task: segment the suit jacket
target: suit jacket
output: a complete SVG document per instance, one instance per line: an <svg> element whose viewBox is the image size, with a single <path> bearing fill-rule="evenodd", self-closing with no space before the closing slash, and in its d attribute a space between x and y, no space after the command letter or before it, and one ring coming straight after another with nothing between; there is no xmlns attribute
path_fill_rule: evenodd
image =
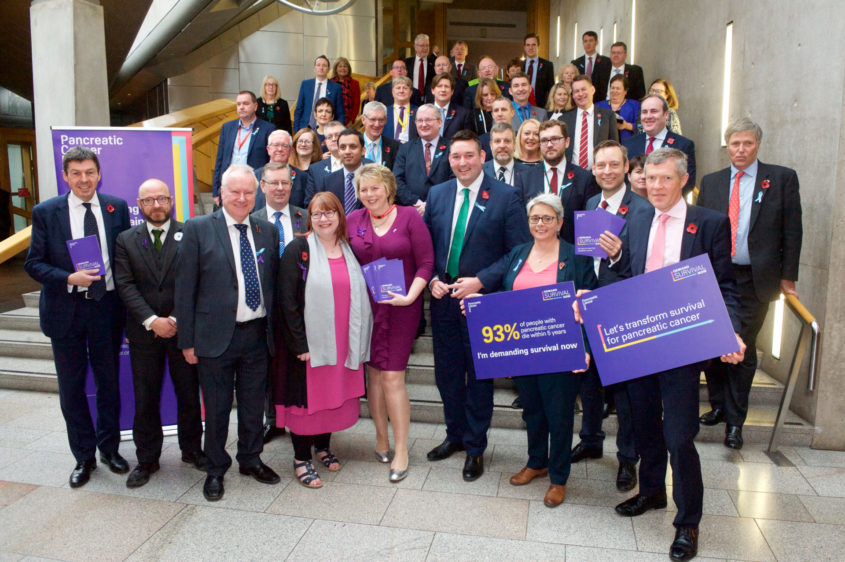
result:
<svg viewBox="0 0 845 562"><path fill-rule="evenodd" d="M212 192L215 197L220 195L220 191L222 175L231 164L232 154L236 140L240 121L236 119L222 124L213 176ZM268 137L275 129L274 125L260 119L256 119L253 128L247 156L247 164L253 168L259 168L269 161L267 150Z"/></svg>
<svg viewBox="0 0 845 562"><path fill-rule="evenodd" d="M635 65L625 64L623 70L624 76L629 80L629 88L625 98L638 101L645 96L645 87L642 67ZM612 72L612 63L606 66L602 65L597 75L594 71L594 84L600 82L604 85L605 96L600 101L606 99Z"/></svg>
<svg viewBox="0 0 845 562"><path fill-rule="evenodd" d="M39 303L40 325L43 333L49 338L63 338L73 325L75 309L79 298L67 290L67 276L76 271L65 242L72 239L68 200L68 194L49 199L35 206L32 212L32 232L29 250L25 263L25 269L31 277L42 285ZM114 273L116 239L119 233L130 228L128 205L123 199L99 192L98 196L103 219L110 265ZM114 315L123 317L122 308Z"/></svg>
<svg viewBox="0 0 845 562"><path fill-rule="evenodd" d="M345 193L346 168L342 168L329 174L323 174L318 177L313 184L313 191L306 193L305 208L309 205L311 200L317 192L328 191L334 193L342 204L344 203ZM362 202L356 198L356 204L354 209L348 210L346 214L352 211L363 207Z"/></svg>
<svg viewBox="0 0 845 562"><path fill-rule="evenodd" d="M189 220L184 224L179 267L176 278L174 302L179 326L177 346L181 349L193 348L198 357L212 358L219 357L230 345L235 327L238 301L237 276L232 245L222 209L214 213ZM267 314L266 339L270 355L274 353L272 312L274 303L275 279L278 263L279 232L274 225L265 220L250 217L249 221L254 241L254 252L262 252L263 258L257 264L264 306Z"/></svg>
<svg viewBox="0 0 845 562"><path fill-rule="evenodd" d="M448 141L455 133L461 130L468 129L472 130L472 113L461 105L457 104L454 101L449 104L444 123L442 138Z"/></svg>
<svg viewBox="0 0 845 562"><path fill-rule="evenodd" d="M394 106L390 104L387 108L386 122L382 134L384 136L396 140L398 137L395 130L396 126L394 122ZM415 122L415 118L417 109L416 105L411 104L409 113L406 117L409 130L409 141L413 139L418 138L418 134Z"/></svg>
<svg viewBox="0 0 845 562"><path fill-rule="evenodd" d="M293 231L294 239L299 235L304 235L308 229L308 224L307 209L289 204L289 211L291 214L291 220ZM259 207L256 206L255 210L250 214L251 218L255 218L267 220L266 205ZM271 224L275 225L271 220Z"/></svg>
<svg viewBox="0 0 845 562"><path fill-rule="evenodd" d="M477 71L474 64L467 60L463 63L462 71L459 76L457 69L457 64L454 57L450 57L451 68L450 73L457 79L462 79L468 82L476 78L477 78Z"/></svg>
<svg viewBox="0 0 845 562"><path fill-rule="evenodd" d="M546 110L540 107L535 106L531 106L531 111L530 118L536 119L542 123L544 121L548 119L548 114ZM522 124L523 120L518 112L518 108L514 103L514 115L512 118L510 123L516 133L519 129Z"/></svg>
<svg viewBox="0 0 845 562"><path fill-rule="evenodd" d="M615 115L612 110L594 105L593 124L593 148L602 141L607 140L612 140L619 141L619 138ZM576 137L576 129L578 113L577 108L562 114L558 119L566 123L569 136L571 140L569 146L566 150L566 157L569 162L573 161L574 148L578 140Z"/></svg>
<svg viewBox="0 0 845 562"><path fill-rule="evenodd" d="M160 258L156 260L156 252L146 222L123 232L117 236L115 254L115 279L118 292L129 314L126 329L126 336L130 343L152 343L156 337L154 332L147 330L143 325L144 320L152 316L166 317L173 316L175 283L183 224L171 218L167 233L160 252Z"/></svg>
<svg viewBox="0 0 845 562"><path fill-rule="evenodd" d="M567 159L563 177L560 178L559 195L564 208L564 218L561 230L561 237L570 244L574 243L574 210L585 210L587 201L600 191L592 173L579 167ZM541 164L534 166L526 166L526 170L516 177L515 186L520 195L525 206L532 198L544 192L547 181L545 175L545 165Z"/></svg>
<svg viewBox="0 0 845 562"><path fill-rule="evenodd" d="M585 256L576 255L574 245L564 242L560 242L558 261L565 266L557 268L556 283L573 281L576 290L592 290L598 286L594 271L592 258ZM502 290L513 290L513 282L519 274L534 244L532 240L513 249L505 258L506 266L502 283Z"/></svg>
<svg viewBox="0 0 845 562"><path fill-rule="evenodd" d="M688 168L689 178L683 189L684 196L696 186L696 175L695 146L692 140L672 132L667 129L667 133L663 144L659 147L654 148L669 147L680 150L686 154L688 158ZM640 133L624 140L622 143L627 149L629 159L645 152L648 136L644 133Z"/></svg>
<svg viewBox="0 0 845 562"><path fill-rule="evenodd" d="M478 86L478 81L473 84L470 84L465 93L463 103L465 108L471 110L475 108L475 97ZM509 88L511 87L508 82L501 81L497 79L496 82L503 96L507 98L512 99Z"/></svg>
<svg viewBox="0 0 845 562"><path fill-rule="evenodd" d="M290 198L290 204L296 206L303 207L305 196L313 182L312 176L306 171L301 170L293 166L290 166L292 175L292 182ZM259 184L256 196L254 210L266 206L266 201L265 196ZM260 181L264 166L255 170L256 179Z"/></svg>
<svg viewBox="0 0 845 562"><path fill-rule="evenodd" d="M548 93L555 82L554 64L551 61L538 57L537 67L535 68L536 78L534 81L534 92L537 105L545 108L548 97ZM527 59L523 61L523 70L527 75L529 62Z"/></svg>
<svg viewBox="0 0 845 562"><path fill-rule="evenodd" d="M294 112L294 132L307 127L313 112L313 105L314 90L316 82L315 78L302 80ZM334 107L334 120L344 123L346 122L345 110L343 100L342 87L340 83L330 80L326 80L325 97L331 101Z"/></svg>
<svg viewBox="0 0 845 562"><path fill-rule="evenodd" d="M467 223L459 263L459 277L478 276L483 285L482 292L488 293L499 289L505 266L502 258L518 245L531 240L525 211L518 194L511 186L484 176L475 205L471 210ZM455 178L431 188L423 218L431 234L435 255L435 274L443 281L449 279L446 270L451 241L452 224L457 191L460 186Z"/></svg>
<svg viewBox="0 0 845 562"><path fill-rule="evenodd" d="M429 173L426 174L422 139L417 138L403 145L399 150L393 170L397 183L397 195L396 202L401 205L413 205L419 200L426 201L431 187L444 182L454 177L448 160L449 156L449 142L442 138L439 139L431 165Z"/></svg>
<svg viewBox="0 0 845 562"><path fill-rule="evenodd" d="M594 102L605 100L607 96L607 89L610 69L612 66L610 59L597 53L595 56L591 78L595 87ZM585 64L587 55L583 55L571 61L578 69L579 74L586 74L586 69ZM602 76L606 79L601 80Z"/></svg>
<svg viewBox="0 0 845 562"><path fill-rule="evenodd" d="M797 173L793 170L785 167L761 163L758 159L758 170L755 182L748 237L748 244L753 282L758 299L763 302L775 300L780 292L780 280L797 281L802 240L802 214ZM729 167L703 177L696 205L727 214L731 187L731 169Z"/></svg>
<svg viewBox="0 0 845 562"><path fill-rule="evenodd" d="M499 167L495 161L491 159L484 162L482 169L484 174L494 179L497 179L498 173L497 171ZM515 161L513 169L513 183L509 185L516 185L517 178L522 174L533 167Z"/></svg>
<svg viewBox="0 0 845 562"><path fill-rule="evenodd" d="M426 71L424 87L428 87L430 84L432 79L435 74L434 63L437 57L431 52L426 58ZM414 81L414 77L416 56L412 56L404 59L407 71L407 76L412 80L412 89L418 91L417 85Z"/></svg>
<svg viewBox="0 0 845 562"><path fill-rule="evenodd" d="M468 85L467 81L462 79L456 79L456 82L450 102L454 106L459 106L463 107L464 96ZM434 97L431 86L430 84L426 89L425 95L423 99L423 103L434 103Z"/></svg>

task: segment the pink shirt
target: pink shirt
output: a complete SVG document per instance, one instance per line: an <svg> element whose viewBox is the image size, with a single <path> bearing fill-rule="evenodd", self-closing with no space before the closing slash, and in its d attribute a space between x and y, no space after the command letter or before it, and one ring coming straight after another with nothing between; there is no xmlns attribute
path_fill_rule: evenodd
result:
<svg viewBox="0 0 845 562"><path fill-rule="evenodd" d="M553 261L549 266L539 272L534 272L526 262L521 269L519 273L514 280L513 285L513 290L518 290L550 285L557 283L557 261Z"/></svg>
<svg viewBox="0 0 845 562"><path fill-rule="evenodd" d="M682 197L673 207L666 212L670 217L667 221L665 226L666 230L666 242L664 252L664 261L663 266L672 265L679 262L681 258L681 248L684 231L685 218L687 208L685 200ZM650 230L646 262L647 264L652 252L652 246L660 216L665 213L656 210Z"/></svg>

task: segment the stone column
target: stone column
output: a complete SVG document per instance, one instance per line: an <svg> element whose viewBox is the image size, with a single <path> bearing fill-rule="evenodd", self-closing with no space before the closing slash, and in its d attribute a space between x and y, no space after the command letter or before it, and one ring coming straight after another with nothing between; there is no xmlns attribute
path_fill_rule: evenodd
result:
<svg viewBox="0 0 845 562"><path fill-rule="evenodd" d="M40 200L43 201L57 194L57 187L50 127L74 125L85 126L106 126L110 125L103 9L98 0L33 0L30 8L36 141Z"/></svg>

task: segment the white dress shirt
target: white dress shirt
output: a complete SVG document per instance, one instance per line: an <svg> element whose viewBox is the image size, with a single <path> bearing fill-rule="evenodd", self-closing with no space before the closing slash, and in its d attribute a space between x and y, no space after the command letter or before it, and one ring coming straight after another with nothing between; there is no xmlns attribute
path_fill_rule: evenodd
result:
<svg viewBox="0 0 845 562"><path fill-rule="evenodd" d="M281 210L282 214L280 218L280 221L283 227L284 233L284 244L286 246L292 242L294 238L293 226L290 211L290 205L288 204ZM275 226L275 214L277 210L272 208L269 204L265 207L267 214L267 220Z"/></svg>
<svg viewBox="0 0 845 562"><path fill-rule="evenodd" d="M463 188L469 188L469 213L467 216L467 226L473 213L476 212L475 207L476 202L479 191L485 175L482 172L470 185L465 186L458 180L456 180L456 188L457 190L453 212L450 240L450 248L451 246L451 241L454 235L457 222L463 202Z"/></svg>
<svg viewBox="0 0 845 562"><path fill-rule="evenodd" d="M615 215L618 211L624 197L626 190L624 183L619 190L608 198L605 198L605 192L602 191L601 199L597 207L597 211L602 209L601 204L602 201L607 201L607 207L603 210ZM598 278L600 265L602 258L594 257L594 270L597 278ZM612 265L616 262L611 260L609 263Z"/></svg>
<svg viewBox="0 0 845 562"><path fill-rule="evenodd" d="M416 56L414 60L413 75L413 81L412 90L418 90L419 78L420 63L422 60L423 74L423 82L425 85L426 74L428 65L427 56L426 59L421 59L420 57Z"/></svg>
<svg viewBox="0 0 845 562"><path fill-rule="evenodd" d="M653 149L656 150L664 146L666 137L669 130L665 127L654 137ZM646 133L644 152L647 149L649 141L650 136Z"/></svg>
<svg viewBox="0 0 845 562"><path fill-rule="evenodd" d="M115 289L112 269L110 264L105 227L102 213L102 209L96 191L90 201L92 212L96 220L98 229L101 253L101 257L105 270L106 291L110 291ZM84 219L86 209L83 205L83 201L76 196L73 192L70 192L68 198L69 215L72 239L85 238ZM75 286L78 293L87 291L87 287L76 286L68 284L68 293L73 292Z"/></svg>
<svg viewBox="0 0 845 562"><path fill-rule="evenodd" d="M260 272L255 254L258 250L255 245L249 217L248 215L241 224L247 225L247 236L253 251L252 257L258 276L261 302L255 312L246 305L245 284L241 265L240 248L240 231L233 225L240 224L230 216L224 208L223 213L233 252L238 286L238 300L236 316L236 322L246 322L266 316L266 312L264 304L263 290L260 283L261 279ZM277 251L276 248L269 251Z"/></svg>
<svg viewBox="0 0 845 562"><path fill-rule="evenodd" d="M511 160L504 166L502 166L492 159L493 165L494 177L498 180L499 173L501 168L505 168L504 173L505 182L509 185L513 186L514 182L514 171L515 161L512 157Z"/></svg>
<svg viewBox="0 0 845 562"><path fill-rule="evenodd" d="M544 188L543 192L547 194L550 193L554 194L551 187L552 179L552 170L557 169L557 182L558 196L562 192L561 186L564 185L565 175L565 171L567 163L565 156L556 166L552 166L546 161L543 162L545 177Z"/></svg>
<svg viewBox="0 0 845 562"><path fill-rule="evenodd" d="M666 222L665 226L666 242L664 252L664 257L663 266L673 265L679 262L681 258L681 250L687 206L685 201L682 196L677 203L666 213L670 217ZM659 222L659 218L663 213L655 209L655 214L650 229L646 262L647 265L651 255L652 246L652 242L656 233Z"/></svg>
<svg viewBox="0 0 845 562"><path fill-rule="evenodd" d="M578 107L576 111L576 120L575 133L571 140L574 144L573 156L573 160L577 165L580 161L580 144L583 113L587 112L587 147L588 169L591 169L593 164L593 150L594 144L593 140L594 134L593 130L595 113L595 106L591 105L588 109L584 110Z"/></svg>

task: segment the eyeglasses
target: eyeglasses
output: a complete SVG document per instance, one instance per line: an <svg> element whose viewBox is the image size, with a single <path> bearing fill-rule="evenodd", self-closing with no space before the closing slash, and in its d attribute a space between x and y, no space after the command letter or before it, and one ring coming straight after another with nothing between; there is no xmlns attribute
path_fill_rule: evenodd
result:
<svg viewBox="0 0 845 562"><path fill-rule="evenodd" d="M261 180L262 183L268 186L273 187L289 187L293 184L291 181L283 181L285 180L273 181Z"/></svg>
<svg viewBox="0 0 845 562"><path fill-rule="evenodd" d="M553 137L541 138L539 142L542 146L547 144L549 145L556 144L560 143L563 139L565 137L559 136L555 137Z"/></svg>
<svg viewBox="0 0 845 562"><path fill-rule="evenodd" d="M268 146L273 149L291 149L291 144L274 143L269 143Z"/></svg>
<svg viewBox="0 0 845 562"><path fill-rule="evenodd" d="M172 198L168 196L160 196L155 198L151 197L144 198L139 200L139 203L143 206L147 207L152 206L155 202L162 206L169 204Z"/></svg>
<svg viewBox="0 0 845 562"><path fill-rule="evenodd" d="M430 118L417 118L415 123L430 124L440 121L440 119Z"/></svg>
<svg viewBox="0 0 845 562"><path fill-rule="evenodd" d="M554 223L557 217L553 216L547 215L540 216L536 215L532 215L528 217L530 225L536 225L541 222L545 225L550 225Z"/></svg>
<svg viewBox="0 0 845 562"><path fill-rule="evenodd" d="M311 146L315 143L311 140L299 139L296 144L298 145L305 146Z"/></svg>
<svg viewBox="0 0 845 562"><path fill-rule="evenodd" d="M326 211L315 211L311 213L312 220L318 220L324 217L330 219L334 218L338 212L335 210L328 210Z"/></svg>

